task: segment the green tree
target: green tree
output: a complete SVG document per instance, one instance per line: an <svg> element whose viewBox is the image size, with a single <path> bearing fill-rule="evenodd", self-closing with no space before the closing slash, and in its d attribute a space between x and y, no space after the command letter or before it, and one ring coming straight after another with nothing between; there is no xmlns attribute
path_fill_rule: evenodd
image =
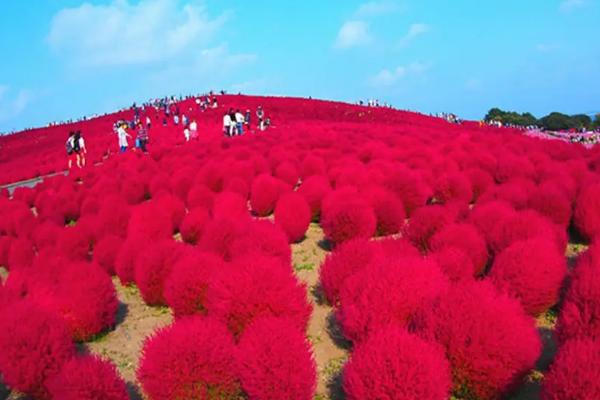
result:
<svg viewBox="0 0 600 400"><path fill-rule="evenodd" d="M557 112L553 112L548 115L540 119L541 126L548 130L555 131L566 130L571 129L575 127L574 122L568 115L561 113Z"/></svg>

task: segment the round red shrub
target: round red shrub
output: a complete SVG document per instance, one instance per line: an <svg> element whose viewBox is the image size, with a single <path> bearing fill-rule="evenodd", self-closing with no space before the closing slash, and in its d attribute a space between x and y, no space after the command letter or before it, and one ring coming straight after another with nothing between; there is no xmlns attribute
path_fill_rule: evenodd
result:
<svg viewBox="0 0 600 400"><path fill-rule="evenodd" d="M158 195L154 200L158 208L165 210L171 218L172 225L174 228L174 230L179 230L184 217L186 215L186 211L185 206L182 200L177 197L173 195L168 193Z"/></svg>
<svg viewBox="0 0 600 400"><path fill-rule="evenodd" d="M448 172L443 174L436 179L434 190L434 198L441 203L448 203L453 201L457 201L463 203L470 203L473 197L473 193L470 181L464 174L457 172Z"/></svg>
<svg viewBox="0 0 600 400"><path fill-rule="evenodd" d="M284 194L278 199L274 214L276 224L281 227L286 234L290 243L300 242L304 237L311 220L311 211L309 206L305 199L299 194L295 192L290 192Z"/></svg>
<svg viewBox="0 0 600 400"><path fill-rule="evenodd" d="M298 182L299 178L299 173L297 167L292 163L288 161L284 161L277 166L275 170L274 176L294 188Z"/></svg>
<svg viewBox="0 0 600 400"><path fill-rule="evenodd" d="M154 201L150 201L133 208L127 231L129 237L136 236L141 239L145 239L149 241L172 238L174 230L173 221L167 210L161 207L160 204Z"/></svg>
<svg viewBox="0 0 600 400"><path fill-rule="evenodd" d="M185 216L180 227L180 231L183 241L193 245L197 244L202 234L203 230L209 219L209 213L204 207L196 207L187 214Z"/></svg>
<svg viewBox="0 0 600 400"><path fill-rule="evenodd" d="M93 260L110 275L115 275L115 265L116 259L124 240L118 236L111 234L109 234L100 239L95 246L93 252Z"/></svg>
<svg viewBox="0 0 600 400"><path fill-rule="evenodd" d="M116 195L108 195L103 201L98 216L98 231L103 234L114 234L122 237L126 237L129 220L131 213L131 207L120 197Z"/></svg>
<svg viewBox="0 0 600 400"><path fill-rule="evenodd" d="M63 365L58 375L50 378L47 385L49 393L52 399L71 400L128 400L129 398L125 381L120 377L115 365L96 356L87 355L85 356L75 357Z"/></svg>
<svg viewBox="0 0 600 400"><path fill-rule="evenodd" d="M303 332L299 331L290 321L278 318L262 318L254 322L248 327L240 338L238 348L238 359L241 386L250 399L283 399L312 400L315 393L317 376L315 362L312 355L311 348Z"/></svg>
<svg viewBox="0 0 600 400"><path fill-rule="evenodd" d="M448 281L439 268L434 262L418 258L408 259L394 259L384 258L375 262L346 279L340 293L340 305L337 317L342 327L345 336L354 342L364 341L370 334L390 324L401 327L408 327L412 317L423 307L427 307L442 293L447 289Z"/></svg>
<svg viewBox="0 0 600 400"><path fill-rule="evenodd" d="M140 291L141 296L146 304L154 306L166 304L163 292L165 281L171 272L173 265L184 251L186 250L183 244L170 240L166 240L155 243L147 249L141 252L135 261L135 281Z"/></svg>
<svg viewBox="0 0 600 400"><path fill-rule="evenodd" d="M136 235L132 235L125 240L119 250L115 259L115 272L119 279L122 285L131 285L135 280L135 260L137 256L143 249L147 239Z"/></svg>
<svg viewBox="0 0 600 400"><path fill-rule="evenodd" d="M236 238L240 237L245 232L248 221L230 218L220 217L222 218L209 220L203 230L201 238L199 242L199 248L204 251L210 252L218 255L227 261L230 261L235 253L231 248Z"/></svg>
<svg viewBox="0 0 600 400"><path fill-rule="evenodd" d="M561 288L567 272L565 256L557 250L555 244L545 239L531 239L517 242L513 244L496 256L489 276L494 285L500 290L505 291L519 300L528 314L535 316L544 313L558 302Z"/></svg>
<svg viewBox="0 0 600 400"><path fill-rule="evenodd" d="M518 301L498 293L492 285L486 282L466 282L453 285L447 293L441 297L434 306L422 310L421 317L416 319L415 328L425 336L435 340L444 347L446 355L451 365L455 395L463 398L496 399L509 392L521 383L522 379L533 367L541 352L541 340L537 332L534 320L525 313Z"/></svg>
<svg viewBox="0 0 600 400"><path fill-rule="evenodd" d="M232 218L239 219L248 218L249 214L246 199L237 193L231 192L220 192L214 199L212 213L213 219L224 218Z"/></svg>
<svg viewBox="0 0 600 400"><path fill-rule="evenodd" d="M410 216L415 209L425 205L428 199L431 195L431 191L423 181L421 177L415 172L403 167L395 169L390 175L385 178L384 185L386 187L396 194L402 201L405 206L407 215Z"/></svg>
<svg viewBox="0 0 600 400"><path fill-rule="evenodd" d="M572 213L571 204L569 201L559 188L553 185L541 185L530 195L528 205L531 208L548 218L556 224L565 228L569 225Z"/></svg>
<svg viewBox="0 0 600 400"><path fill-rule="evenodd" d="M559 339L563 342L571 338L591 338L595 340L600 340L600 281L598 277L600 273L600 260L594 259L586 254L581 256L572 275L570 283L562 303L557 328L557 332Z"/></svg>
<svg viewBox="0 0 600 400"><path fill-rule="evenodd" d="M403 226L406 218L405 208L401 200L392 192L379 186L373 186L362 192L364 196L374 210L377 222L376 232L378 236L385 236L395 234L399 232Z"/></svg>
<svg viewBox="0 0 600 400"><path fill-rule="evenodd" d="M473 200L477 201L494 183L492 176L486 171L482 169L478 168L471 168L464 172L470 181L473 193Z"/></svg>
<svg viewBox="0 0 600 400"><path fill-rule="evenodd" d="M488 250L484 239L474 226L466 223L451 224L446 226L431 238L431 250L438 251L449 246L463 250L471 259L474 265L476 277L480 275L484 272L488 259Z"/></svg>
<svg viewBox="0 0 600 400"><path fill-rule="evenodd" d="M432 205L419 208L414 211L405 230L405 236L422 251L428 251L431 237L438 232L444 227L454 221L455 217L449 208L438 205Z"/></svg>
<svg viewBox="0 0 600 400"><path fill-rule="evenodd" d="M187 200L186 202L188 209L203 208L207 209L212 209L215 193L211 191L208 187L202 184L198 184L193 186L187 196Z"/></svg>
<svg viewBox="0 0 600 400"><path fill-rule="evenodd" d="M239 177L235 176L226 177L223 188L223 191L226 191L236 193L240 195L245 199L247 199L249 195L250 191L250 187L249 183L245 180Z"/></svg>
<svg viewBox="0 0 600 400"><path fill-rule="evenodd" d="M415 399L436 400L448 398L452 384L449 365L441 348L418 337L408 333L404 328L390 327L384 327L379 331L375 332L364 342L356 346L343 371L343 388L348 400L411 400Z"/></svg>
<svg viewBox="0 0 600 400"><path fill-rule="evenodd" d="M440 268L452 282L455 282L472 279L476 277L478 271L475 269L474 264L470 257L466 254L464 250L451 246L446 246L431 254L432 258L440 267Z"/></svg>
<svg viewBox="0 0 600 400"><path fill-rule="evenodd" d="M298 189L298 193L304 196L309 205L311 210L312 220L318 220L320 216L322 201L331 190L330 184L327 178L321 175L312 175L302 182L302 184Z"/></svg>
<svg viewBox="0 0 600 400"><path fill-rule="evenodd" d="M488 243L491 243L492 237L491 233L495 227L503 223L515 215L515 211L513 207L504 201L492 201L482 204L477 204L472 210L468 218L469 222L473 224L485 238Z"/></svg>
<svg viewBox="0 0 600 400"><path fill-rule="evenodd" d="M323 158L311 155L307 155L304 159L301 164L301 176L304 181L308 178L312 176L319 175L325 175L326 171L326 164Z"/></svg>
<svg viewBox="0 0 600 400"><path fill-rule="evenodd" d="M600 231L600 183L597 182L583 187L577 198L574 213L574 223L579 233L589 240L593 239Z"/></svg>
<svg viewBox="0 0 600 400"><path fill-rule="evenodd" d="M57 249L67 259L71 261L85 261L89 259L89 255L92 245L92 239L91 234L87 229L78 224L72 227L67 227L61 230L60 234L57 239Z"/></svg>
<svg viewBox="0 0 600 400"><path fill-rule="evenodd" d="M321 224L326 237L330 241L335 244L339 244L354 238L370 238L374 235L377 222L375 214L372 207L363 199L356 194L352 195L350 191L333 191L324 200L321 218Z"/></svg>
<svg viewBox="0 0 600 400"><path fill-rule="evenodd" d="M542 385L541 400L590 400L600 398L600 341L587 339L574 339L568 341L560 347L554 361L549 370L545 375Z"/></svg>
<svg viewBox="0 0 600 400"><path fill-rule="evenodd" d="M11 269L27 267L31 266L34 260L35 256L33 245L31 241L27 239L22 239L20 238L11 240L9 249L8 254L8 263L4 266Z"/></svg>
<svg viewBox="0 0 600 400"><path fill-rule="evenodd" d="M281 191L280 181L267 174L261 174L254 178L251 187L250 204L253 212L262 217L270 215L274 211L276 203L280 195Z"/></svg>
<svg viewBox="0 0 600 400"><path fill-rule="evenodd" d="M245 260L236 261L230 273L220 274L208 291L206 301L209 316L213 316L226 324L231 332L237 337L257 318L270 316L277 317L283 317L291 319L299 331L303 332L306 328L312 309L307 299L305 286L299 282L290 269L282 268L281 262L274 258L261 258L259 263L253 262L250 268L245 261L254 257L250 257Z"/></svg>
<svg viewBox="0 0 600 400"><path fill-rule="evenodd" d="M201 317L192 317L179 320L167 327L159 330L145 341L139 366L135 374L149 400L178 399L218 399L231 400L238 399L241 394L237 374L237 368L235 360L235 346L233 338L224 325L214 320Z"/></svg>
<svg viewBox="0 0 600 400"><path fill-rule="evenodd" d="M378 255L381 250L376 243L365 239L358 238L347 241L336 247L326 258L320 268L320 283L327 301L332 305L337 305L339 298L339 293L344 284L344 282L348 277L364 268L368 264Z"/></svg>
<svg viewBox="0 0 600 400"><path fill-rule="evenodd" d="M198 252L186 252L176 261L164 284L164 296L168 305L172 309L173 313L176 318L198 314L202 315L206 314L206 297L208 288L215 275L226 270L227 266L222 259L213 254Z"/></svg>
<svg viewBox="0 0 600 400"><path fill-rule="evenodd" d="M231 251L234 259L238 257L243 257L249 254L257 252L277 258L284 264L291 267L291 249L289 245L287 236L280 227L267 220L255 220L245 226L243 233L237 236L231 244Z"/></svg>
<svg viewBox="0 0 600 400"><path fill-rule="evenodd" d="M72 342L68 329L60 316L54 314L27 300L21 300L9 304L9 310L0 311L0 349L0 370L5 384L16 390L38 398L49 398L45 383L46 379L56 374L64 363L75 355L75 347Z"/></svg>

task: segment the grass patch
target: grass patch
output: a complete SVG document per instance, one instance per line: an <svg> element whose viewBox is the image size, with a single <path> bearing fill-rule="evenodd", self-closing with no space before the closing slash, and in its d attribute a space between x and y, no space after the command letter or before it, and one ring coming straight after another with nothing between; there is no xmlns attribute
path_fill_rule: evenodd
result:
<svg viewBox="0 0 600 400"><path fill-rule="evenodd" d="M335 358L328 361L323 370L324 375L328 381L330 380L340 373L347 360L347 356L343 356L341 357Z"/></svg>
<svg viewBox="0 0 600 400"><path fill-rule="evenodd" d="M296 264L295 262L294 267L295 271L313 271L315 266L313 263L306 263L304 262L300 264Z"/></svg>

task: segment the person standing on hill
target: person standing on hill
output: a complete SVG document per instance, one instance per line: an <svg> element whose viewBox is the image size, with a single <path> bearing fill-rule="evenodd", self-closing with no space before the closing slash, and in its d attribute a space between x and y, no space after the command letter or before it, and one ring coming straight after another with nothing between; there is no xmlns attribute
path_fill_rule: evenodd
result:
<svg viewBox="0 0 600 400"><path fill-rule="evenodd" d="M142 123L139 123L138 126L137 132L137 136L136 138L139 144L140 149L145 153L147 153L148 133L147 128L144 127Z"/></svg>
<svg viewBox="0 0 600 400"><path fill-rule="evenodd" d="M264 131L264 111L262 107L263 106L258 106L256 113L258 121L258 129L262 131Z"/></svg>
<svg viewBox="0 0 600 400"><path fill-rule="evenodd" d="M75 133L74 131L70 131L65 146L68 158L68 167L69 171L71 169L73 165L73 161L77 161L77 154L75 151Z"/></svg>
<svg viewBox="0 0 600 400"><path fill-rule="evenodd" d="M191 138L194 140L198 140L198 128L197 123L195 119L192 119L192 121L189 126Z"/></svg>
<svg viewBox="0 0 600 400"><path fill-rule="evenodd" d="M86 158L87 150L85 145L85 141L81 135L81 130L76 130L74 138L75 149L77 156L77 167L81 168L86 166Z"/></svg>
<svg viewBox="0 0 600 400"><path fill-rule="evenodd" d="M228 112L224 114L223 119L223 131L226 136L230 136L231 134L231 127L233 123L233 122L229 113Z"/></svg>
<svg viewBox="0 0 600 400"><path fill-rule="evenodd" d="M128 146L128 142L127 138L132 136L127 133L125 124L121 124L117 130L120 152L123 153L127 150Z"/></svg>
<svg viewBox="0 0 600 400"><path fill-rule="evenodd" d="M237 135L243 135L244 131L244 116L239 109L238 109L235 114L235 121L236 125Z"/></svg>
<svg viewBox="0 0 600 400"><path fill-rule="evenodd" d="M250 133L251 133L251 113L250 109L247 109L245 113L244 122L246 126L247 131Z"/></svg>

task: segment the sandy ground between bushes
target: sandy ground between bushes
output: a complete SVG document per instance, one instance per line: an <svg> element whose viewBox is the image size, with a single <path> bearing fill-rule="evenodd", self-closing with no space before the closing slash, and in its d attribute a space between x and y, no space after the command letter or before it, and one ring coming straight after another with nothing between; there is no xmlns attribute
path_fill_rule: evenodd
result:
<svg viewBox="0 0 600 400"><path fill-rule="evenodd" d="M322 244L323 232L317 224L310 224L305 240L292 246L294 269L299 279L306 284L307 295L313 306L313 313L309 323L307 338L311 342L317 366L318 378L316 400L334 400L343 399L340 375L350 350L350 346L343 338L335 321L332 308L323 301L318 284L319 268L328 253ZM94 341L80 345L80 350L95 353L112 360L126 381L131 399L144 399L144 396L134 376L144 339L157 329L171 323L173 318L169 309L165 307L150 307L144 304L136 287L123 287L115 277L114 282L120 303L117 327ZM512 400L529 400L538 398L544 372L551 362L557 349L553 339L553 331L555 327L555 314L550 312L538 318L538 328L544 343L544 350L535 370L530 373L516 393L509 397ZM571 264L578 254L585 250L585 246L570 244L566 254ZM10 394L0 386L0 399L14 400L24 398L14 393ZM0 279L6 279L7 271L0 267Z"/></svg>

